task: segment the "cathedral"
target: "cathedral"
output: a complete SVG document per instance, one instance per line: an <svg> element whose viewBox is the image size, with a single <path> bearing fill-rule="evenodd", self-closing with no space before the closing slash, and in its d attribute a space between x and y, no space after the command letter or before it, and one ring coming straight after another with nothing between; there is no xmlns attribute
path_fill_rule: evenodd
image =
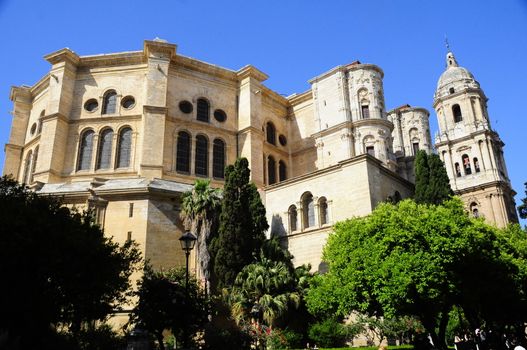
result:
<svg viewBox="0 0 527 350"><path fill-rule="evenodd" d="M61 197L66 205L94 209L97 222L118 242L132 239L138 242L145 257L157 268L184 264L184 255L177 242L185 229L179 216L182 193L191 189L195 179L210 179L212 187L223 187L225 165L234 163L236 157L246 157L250 164L252 180L258 188L266 208L270 234L280 235L298 264L310 263L314 270L323 270L322 249L334 223L351 217L368 215L380 202L412 197L414 189L414 156L418 150L433 151L428 110L406 104L387 112L385 107L382 68L357 61L334 68L311 79L309 90L285 97L265 86L266 74L251 65L232 70L178 54L176 45L157 39L144 42L143 50L81 57L68 48L44 56L51 66L49 72L32 86L13 87L10 94L14 107L10 138L5 147L4 174L10 174L39 193ZM447 52L446 69L439 80L433 104L439 123L439 131L434 141L436 150L445 164L452 188L464 200L468 212L500 227L516 219L514 197L502 152L503 143L490 125L485 94L470 72L458 64L452 52Z"/></svg>

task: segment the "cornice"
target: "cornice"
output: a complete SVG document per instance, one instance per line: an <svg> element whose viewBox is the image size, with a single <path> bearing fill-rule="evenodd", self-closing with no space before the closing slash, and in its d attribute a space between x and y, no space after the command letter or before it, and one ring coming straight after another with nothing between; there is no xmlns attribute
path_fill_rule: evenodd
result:
<svg viewBox="0 0 527 350"><path fill-rule="evenodd" d="M144 40L144 46L143 50L145 59L153 58L162 59L166 59L171 60L176 54L177 45L169 43L164 41L156 40Z"/></svg>
<svg viewBox="0 0 527 350"><path fill-rule="evenodd" d="M165 116L168 112L168 107L164 106L163 106L144 105L143 106L143 110L146 114L147 112L154 113L165 114Z"/></svg>
<svg viewBox="0 0 527 350"><path fill-rule="evenodd" d="M142 51L131 51L127 52L93 55L81 56L79 66L82 68L92 68L114 66L135 65L144 64L144 56Z"/></svg>
<svg viewBox="0 0 527 350"><path fill-rule="evenodd" d="M31 88L27 86L11 86L10 92L10 96L9 96L11 101L16 102L31 103Z"/></svg>
<svg viewBox="0 0 527 350"><path fill-rule="evenodd" d="M254 132L258 134L263 135L264 133L261 129L257 128L256 127L251 125L252 126L249 126L239 130L238 133L239 134L243 134L251 132Z"/></svg>
<svg viewBox="0 0 527 350"><path fill-rule="evenodd" d="M367 118L369 119L364 119L353 121L352 122L352 126L354 127L358 127L372 125L383 125L387 127L392 131L394 127L393 123L386 119L374 118Z"/></svg>
<svg viewBox="0 0 527 350"><path fill-rule="evenodd" d="M246 65L237 71L236 73L239 80L240 81L249 77L251 77L258 81L258 82L262 82L268 79L268 75L267 75L252 65Z"/></svg>
<svg viewBox="0 0 527 350"><path fill-rule="evenodd" d="M177 72L177 68L185 68L191 71L195 71L203 73L232 81L237 82L236 72L232 70L216 65L212 64L182 55L176 55L172 61L176 67L175 67Z"/></svg>
<svg viewBox="0 0 527 350"><path fill-rule="evenodd" d="M77 66L80 61L80 57L73 51L68 48L64 48L44 56L45 61L46 60L53 65L63 62L68 62L76 66Z"/></svg>
<svg viewBox="0 0 527 350"><path fill-rule="evenodd" d="M287 97L288 100L291 105L291 107L293 107L299 104L307 101L312 100L312 90L310 89L300 94L293 94Z"/></svg>
<svg viewBox="0 0 527 350"><path fill-rule="evenodd" d="M363 64L358 61L355 61L346 65L340 65L333 68L309 80L308 79L308 83L312 84L324 79L331 75L336 74L334 73L340 72L345 73L358 70L375 70L381 74L381 78L384 77L384 73L380 67L376 65L372 64Z"/></svg>
<svg viewBox="0 0 527 350"><path fill-rule="evenodd" d="M516 193L512 188L509 182L505 181L501 181L497 180L499 181L494 181L476 185L477 186L472 186L461 189L456 190L453 192L457 195L462 195L467 193L471 193L478 190L485 190L492 187L496 188L501 187L505 187L506 191L507 190L514 196Z"/></svg>

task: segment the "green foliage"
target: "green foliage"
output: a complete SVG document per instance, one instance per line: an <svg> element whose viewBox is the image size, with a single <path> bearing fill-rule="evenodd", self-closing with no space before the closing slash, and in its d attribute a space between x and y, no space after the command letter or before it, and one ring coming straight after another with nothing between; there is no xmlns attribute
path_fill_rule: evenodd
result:
<svg viewBox="0 0 527 350"><path fill-rule="evenodd" d="M233 164L226 167L225 175L226 175L220 219L219 236L212 242L213 270L217 279L217 287L221 289L232 285L237 275L243 267L253 262L265 238L265 232L268 226L265 216L265 210L255 185L249 182L249 171L247 158L240 158Z"/></svg>
<svg viewBox="0 0 527 350"><path fill-rule="evenodd" d="M147 330L155 336L162 347L164 330L171 330L177 339L182 339L184 333L191 335L203 329L204 325L207 321L208 303L204 293L193 278L189 279L189 285L185 287L186 269L172 269L164 271L154 271L150 266L146 265L144 275L140 282L137 294L139 301L133 311L132 320L139 328Z"/></svg>
<svg viewBox="0 0 527 350"><path fill-rule="evenodd" d="M415 160L415 172L416 176L415 181L415 201L419 203L440 204L444 201L450 198L453 194L449 184L449 179L445 169L443 163L437 154L432 154L428 155L424 150L420 150L417 154Z"/></svg>
<svg viewBox="0 0 527 350"><path fill-rule="evenodd" d="M262 256L261 261L245 266L238 275L230 294L230 301L234 318L238 323L250 321L251 311L255 305L259 305L263 319L267 324L272 326L277 319L288 311L292 307L297 308L300 302L300 296L295 289L295 279L286 265L282 262L272 261Z"/></svg>
<svg viewBox="0 0 527 350"><path fill-rule="evenodd" d="M391 318L405 315L417 317L431 334L436 344L442 345L450 311L455 304L461 306L470 321L476 326L483 321L507 324L514 324L525 319L525 280L527 239L517 225L502 232L491 226L467 216L459 199L447 200L440 206L417 204L409 199L396 205L384 204L378 206L370 216L348 220L337 224L324 249L323 258L329 265L329 274L314 278L307 299L309 310L315 314L347 316L353 310L366 314Z"/></svg>
<svg viewBox="0 0 527 350"><path fill-rule="evenodd" d="M313 345L315 344L320 347L331 347L344 346L349 337L346 327L339 320L335 318L328 318L320 322L312 324L309 328L308 334L310 339L314 342Z"/></svg>
<svg viewBox="0 0 527 350"><path fill-rule="evenodd" d="M58 200L36 194L9 178L3 177L0 181L0 270L3 286L0 290L0 332L7 331L10 337L20 336L21 348L27 348L38 345L45 337L54 337L52 329L57 326L65 326L76 335L81 330L81 326L94 320L103 320L130 296L130 277L140 259L140 255L134 243L128 242L121 246L104 236L103 231L95 225L89 213L79 213L62 206Z"/></svg>
<svg viewBox="0 0 527 350"><path fill-rule="evenodd" d="M427 202L428 194L428 187L430 176L428 161L428 155L423 149L417 152L415 159L415 195L414 197L416 202L421 203Z"/></svg>
<svg viewBox="0 0 527 350"><path fill-rule="evenodd" d="M520 218L525 219L527 219L527 182L525 183L524 183L526 190L525 188L525 193L526 197L525 197L521 200L522 202L522 204L518 206L518 209Z"/></svg>

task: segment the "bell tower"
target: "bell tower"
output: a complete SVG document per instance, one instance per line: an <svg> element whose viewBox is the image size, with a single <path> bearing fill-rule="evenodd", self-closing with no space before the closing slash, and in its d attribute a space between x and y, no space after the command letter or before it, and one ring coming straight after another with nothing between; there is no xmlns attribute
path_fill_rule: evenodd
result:
<svg viewBox="0 0 527 350"><path fill-rule="evenodd" d="M434 108L438 117L439 131L435 139L435 146L445 165L453 191L464 200L467 209L473 216L482 217L499 227L504 227L510 222L516 222L517 218L514 199L515 192L512 190L503 155L503 148L504 144L497 133L491 127L487 110L487 98L476 79L466 68L460 67L454 55L449 49L446 58L446 69L442 74L439 79L434 97Z"/></svg>

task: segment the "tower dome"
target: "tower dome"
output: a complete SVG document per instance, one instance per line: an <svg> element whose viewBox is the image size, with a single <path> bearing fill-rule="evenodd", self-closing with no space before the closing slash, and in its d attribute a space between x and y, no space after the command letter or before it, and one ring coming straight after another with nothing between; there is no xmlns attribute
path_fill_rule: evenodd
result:
<svg viewBox="0 0 527 350"><path fill-rule="evenodd" d="M465 68L459 66L453 53L449 51L446 56L446 61L447 69L443 72L438 81L435 96L436 99L440 97L448 95L467 88L474 88L478 89L480 88L479 84L471 73Z"/></svg>

